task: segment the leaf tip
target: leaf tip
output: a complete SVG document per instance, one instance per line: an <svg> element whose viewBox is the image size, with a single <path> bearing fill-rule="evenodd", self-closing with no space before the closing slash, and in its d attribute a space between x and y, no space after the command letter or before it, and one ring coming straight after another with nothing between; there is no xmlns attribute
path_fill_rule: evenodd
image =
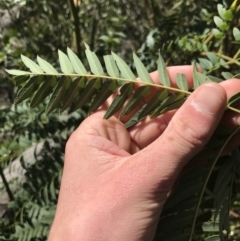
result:
<svg viewBox="0 0 240 241"><path fill-rule="evenodd" d="M85 42L84 43L85 47L87 50L91 50L90 49L89 45Z"/></svg>

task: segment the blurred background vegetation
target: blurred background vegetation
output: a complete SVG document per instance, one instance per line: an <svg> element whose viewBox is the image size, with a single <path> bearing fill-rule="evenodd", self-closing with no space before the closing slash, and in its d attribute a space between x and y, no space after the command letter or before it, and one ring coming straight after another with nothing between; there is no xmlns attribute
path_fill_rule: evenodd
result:
<svg viewBox="0 0 240 241"><path fill-rule="evenodd" d="M64 149L67 138L86 116L87 108L71 113L67 112L45 115L44 102L37 108L29 109L27 101L16 107L13 103L16 91L14 80L5 72L5 68L24 68L20 57L21 53L33 59L38 55L45 59L59 69L57 50L66 51L67 46L74 50L86 65L84 47L84 42L88 43L102 61L102 56L113 51L119 55L134 69L132 65L132 52L136 52L150 72L155 69L159 48L168 65L189 64L196 59L205 73L212 77L215 82L237 75L240 64L239 60L240 26L239 16L240 12L239 2L235 1L233 6L231 0L200 0L140 0L136 1L118 0L37 0L1 0L0 5L0 240L14 241L19 240L45 240L54 215L60 182L63 163ZM234 192L233 205L230 213L231 223L231 232L228 240L239 240L240 220L240 182L238 178ZM232 6L232 15L222 16L217 4L221 4L228 9Z"/></svg>

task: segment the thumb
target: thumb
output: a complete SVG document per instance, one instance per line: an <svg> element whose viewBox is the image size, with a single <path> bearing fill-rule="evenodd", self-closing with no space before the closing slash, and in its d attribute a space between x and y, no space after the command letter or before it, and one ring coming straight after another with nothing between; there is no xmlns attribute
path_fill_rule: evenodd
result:
<svg viewBox="0 0 240 241"><path fill-rule="evenodd" d="M146 163L147 159L147 165L151 165L151 172L156 173L156 177L159 178L159 173L168 179L172 176L173 178L176 177L186 163L204 147L210 138L218 124L224 112L226 106L227 98L226 92L221 85L214 83L208 83L201 86L191 94L182 107L174 115L167 128L161 136L151 144L140 152L139 153L139 159Z"/></svg>

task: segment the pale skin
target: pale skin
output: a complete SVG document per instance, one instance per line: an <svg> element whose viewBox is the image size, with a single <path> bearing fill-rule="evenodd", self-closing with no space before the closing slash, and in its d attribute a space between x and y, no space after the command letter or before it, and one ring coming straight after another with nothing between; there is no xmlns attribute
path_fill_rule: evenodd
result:
<svg viewBox="0 0 240 241"><path fill-rule="evenodd" d="M48 241L64 241L68 240L75 241L127 241L149 241L153 240L158 220L165 202L179 174L186 163L204 147L220 121L229 127L233 129L240 124L240 116L232 112L224 112L227 101L231 96L240 91L240 80L232 79L218 84L208 82L194 91L180 109L165 114L153 120L148 120L128 130L124 126L115 116L107 120L103 120L104 108L89 116L74 132L69 139L66 146L65 160L62 180L56 214L50 233ZM169 76L174 87L176 73L182 73L186 74L189 84L192 85L192 66L177 66L168 68ZM240 137L238 133L227 147L226 152L239 145L237 141ZM154 83L158 82L158 72L152 72L151 77ZM121 121L126 121L128 117Z"/></svg>

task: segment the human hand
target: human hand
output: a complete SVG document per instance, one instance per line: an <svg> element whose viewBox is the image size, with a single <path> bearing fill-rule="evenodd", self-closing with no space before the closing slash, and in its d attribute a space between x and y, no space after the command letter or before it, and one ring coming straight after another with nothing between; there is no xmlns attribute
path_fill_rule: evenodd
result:
<svg viewBox="0 0 240 241"><path fill-rule="evenodd" d="M155 119L142 122L128 131L120 121L115 117L103 120L104 110L100 110L87 118L71 136L67 144L64 168L56 215L49 236L49 241L61 240L82 241L110 241L114 240L122 241L152 240L154 236L159 217L167 196L184 165L204 147L222 118L225 108L227 99L240 90L240 80L229 80L220 84L208 83L200 87L190 95L186 102L179 110L166 113ZM189 84L192 84L192 66L180 66L168 68L171 81L174 86L176 73L184 73L187 77ZM229 113L223 117L223 121L233 128L240 122L235 114ZM151 74L152 81L157 82L158 76L156 72Z"/></svg>

